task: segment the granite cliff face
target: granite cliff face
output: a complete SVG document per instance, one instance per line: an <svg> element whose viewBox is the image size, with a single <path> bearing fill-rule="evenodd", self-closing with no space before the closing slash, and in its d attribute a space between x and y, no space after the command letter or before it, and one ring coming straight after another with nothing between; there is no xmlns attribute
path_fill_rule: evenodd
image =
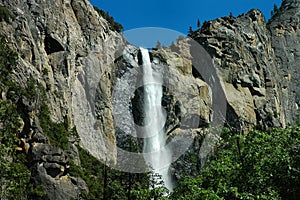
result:
<svg viewBox="0 0 300 200"><path fill-rule="evenodd" d="M122 46L123 40L119 34L111 30L108 22L98 15L88 0L46 1L35 0L25 1L7 1L3 0L0 4L6 7L16 18L9 23L0 21L0 35L3 35L11 47L16 50L19 55L18 63L13 73L18 84L25 88L30 76L34 77L36 88L39 84L46 90L46 102L51 114L51 121L58 123L65 122L69 130L76 126L81 139L82 146L87 149L96 157L104 159L105 155L100 149L107 144L101 138L104 134L109 135L111 142L115 144L114 132L109 130L112 125L111 120L110 107L102 108L103 114L100 118L101 123L97 131L88 133L86 128L95 125L88 121L90 116L83 116L82 112L96 114L91 111L95 106L94 102L96 90L103 72L115 59L117 50ZM49 144L49 140L40 126L38 116L40 112L37 105L39 97L32 102L26 100L20 106L25 112L22 116L22 122L27 129L21 130L21 138L31 159L30 169L34 183L47 185L46 199L69 199L76 196L78 185L87 191L84 181L67 176L70 165L69 156L79 163L76 145L77 140L70 136L68 152ZM113 156L116 152L115 147L110 146L108 150Z"/></svg>
<svg viewBox="0 0 300 200"><path fill-rule="evenodd" d="M63 150L51 143L40 124L39 115L41 111L38 105L39 95L34 100L23 97L19 98L20 117L23 125L20 129L21 150L29 155L31 178L37 184L47 184L46 199L70 199L76 196L78 187L88 192L85 181L69 176L70 160L80 165L76 144L86 149L95 157L113 166L118 164L119 151L116 146L126 140L120 127L133 132L128 117L133 117L135 123L140 124L142 114L137 105L141 103L138 98L140 90L128 90L136 87L137 82L132 82L128 73L139 73L139 48L129 45L125 47L125 42L121 35L111 30L110 25L98 14L87 0L60 0L55 2L47 0L10 1L0 0L1 4L17 17L9 23L4 21L0 22L0 35L4 36L7 42L19 55L18 63L13 73L18 84L25 88L30 77L34 77L36 87L42 86L45 90L46 99L51 115L51 121L58 123L64 122L69 130L76 128L79 136L69 135L67 149ZM204 23L202 27L189 36L205 48L189 50L193 45L190 39L180 41L173 47L150 51L153 66L157 66L166 76L164 92L163 105L167 113L167 122L165 126L169 140L176 136L192 133L193 146L172 167L172 174L178 179L185 175L196 175L202 166L202 163L189 163L192 157L202 157L200 146L206 129L218 120L214 111L217 106L225 102L221 107L227 110L220 120L240 131L246 131L255 127L265 128L276 127L284 127L298 122L300 101L299 76L298 69L300 65L299 24L300 0L285 0L279 10L267 24L263 15L257 9L236 17L224 17ZM121 94L130 97L127 101L114 101ZM1 98L6 99L5 91L1 91ZM121 124L116 125L116 119L121 119ZM225 92L214 95L216 90ZM201 59L196 55L202 55Z"/></svg>
<svg viewBox="0 0 300 200"><path fill-rule="evenodd" d="M294 124L298 116L298 77L297 69L299 65L299 25L299 1L283 1L283 5L275 16L266 24L264 17L259 10L252 10L235 18L231 16L221 18L208 22L204 23L201 29L191 34L191 37L200 43L211 55L223 83L223 88L228 102L227 119L229 124L243 128L252 128L257 125L264 128L273 127L284 127L288 124Z"/></svg>
<svg viewBox="0 0 300 200"><path fill-rule="evenodd" d="M300 93L299 89L300 79L299 69L300 63L299 57L300 53L300 32L299 28L300 12L300 0L289 0L283 1L282 6L276 15L270 21L267 26L271 36L271 44L274 50L276 67L276 71L279 77L278 82L281 88L280 95L281 104L283 108L282 113L285 117L286 123L294 124L295 122L299 122L299 101Z"/></svg>

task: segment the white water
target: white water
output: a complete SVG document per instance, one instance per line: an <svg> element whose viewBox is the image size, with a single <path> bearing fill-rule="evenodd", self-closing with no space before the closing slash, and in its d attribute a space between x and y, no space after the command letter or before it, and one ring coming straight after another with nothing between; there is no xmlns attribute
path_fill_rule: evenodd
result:
<svg viewBox="0 0 300 200"><path fill-rule="evenodd" d="M161 74L152 70L151 63L149 53L147 49L140 48L142 56L143 66L143 72L144 94L144 110L145 116L144 120L145 126L143 130L144 140L144 144L143 148L144 158L147 164L152 168L154 173L160 174L166 188L172 191L172 181L171 177L169 173L169 168L171 161L171 155L166 146L166 139L164 127L164 124L166 120L166 115L162 106L161 103L163 93L162 86L162 79ZM159 178L154 178L152 181L159 182ZM160 185L158 182L156 186Z"/></svg>

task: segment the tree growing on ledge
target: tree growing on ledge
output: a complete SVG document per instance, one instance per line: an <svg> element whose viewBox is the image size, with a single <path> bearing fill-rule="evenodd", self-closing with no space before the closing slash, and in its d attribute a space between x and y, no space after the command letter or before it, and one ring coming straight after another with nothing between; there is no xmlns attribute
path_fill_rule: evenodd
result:
<svg viewBox="0 0 300 200"><path fill-rule="evenodd" d="M162 47L161 42L159 41L157 41L156 46L157 49L161 49Z"/></svg>
<svg viewBox="0 0 300 200"><path fill-rule="evenodd" d="M278 8L276 4L274 4L273 9L271 12L271 17L272 17L278 13Z"/></svg>
<svg viewBox="0 0 300 200"><path fill-rule="evenodd" d="M120 33L120 32L124 32L122 31L124 30L122 25L119 23L113 20L115 19L113 17L109 15L109 13L102 10L94 6L94 8L100 16L101 16L110 24L110 28L114 31L116 31Z"/></svg>
<svg viewBox="0 0 300 200"><path fill-rule="evenodd" d="M200 19L198 19L197 22L197 27L200 28L201 24Z"/></svg>
<svg viewBox="0 0 300 200"><path fill-rule="evenodd" d="M189 28L189 34L192 34L193 32L191 25Z"/></svg>

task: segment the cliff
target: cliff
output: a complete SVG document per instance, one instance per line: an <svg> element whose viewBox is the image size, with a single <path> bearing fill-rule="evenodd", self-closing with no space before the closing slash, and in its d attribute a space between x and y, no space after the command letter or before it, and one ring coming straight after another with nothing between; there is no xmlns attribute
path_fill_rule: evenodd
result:
<svg viewBox="0 0 300 200"><path fill-rule="evenodd" d="M105 111L102 117L103 121L96 132L87 132L85 128L89 126L94 126L87 116L82 115L82 111L91 110L95 97L96 89L102 73L115 59L117 50L122 46L123 38L116 32L111 30L110 24L98 14L88 0L52 1L4 1L0 3L6 7L14 17L8 20L0 22L0 34L14 51L18 53L18 61L12 72L17 84L26 90L27 95L21 95L13 102L18 103L17 109L19 110L21 123L19 138L22 142L20 149L28 154L31 178L37 185L46 184L47 199L69 199L77 195L77 186L86 189L85 183L81 179L71 178L68 173L71 158L78 164L80 163L76 146L78 142L76 134L64 135L60 133L72 132L75 126L80 134L82 146L90 150L93 155L99 158L104 158L102 147L106 145L101 138L104 134L109 135L113 144L115 144L115 137L113 132L108 130L111 117L104 114L109 112L110 108ZM33 88L39 88L35 94L27 87L30 80ZM4 90L0 90L4 100L10 91ZM107 150L113 154L117 153L114 146ZM66 150L61 150L63 145ZM59 129L67 129L62 131Z"/></svg>
<svg viewBox="0 0 300 200"><path fill-rule="evenodd" d="M127 152L122 150L128 148L126 132L136 137L134 124L141 125L143 114L138 105L144 104L139 98L142 94L138 80L141 60L138 48L127 44L120 34L113 30L108 22L96 12L88 0L70 0L48 1L30 0L26 1L14 0L10 1L0 0L1 4L13 15L0 21L0 34L9 48L16 52L18 59L12 70L12 80L18 85L18 89L1 85L1 102L11 101L16 107L19 122L18 131L18 151L26 155L26 166L30 172L31 183L46 185L46 199L70 199L76 197L78 188L86 192L90 191L83 179L70 176L70 163L81 164L78 151L79 146L87 150L90 154L113 168L120 169L128 168L128 172L143 170L144 164L137 165L133 162L127 167ZM300 0L284 0L278 11L267 24L260 10L253 10L237 17L224 17L204 23L200 29L190 34L190 38L177 42L174 46L150 51L152 66L165 75L164 84L163 105L167 115L165 127L169 141L182 137L189 138L187 144L182 143L182 149L172 146L176 159L180 157L172 166L171 170L175 178L179 179L184 175L196 175L204 163L189 163L190 157L204 158L208 152L201 150L202 139L208 127L223 124L234 128L235 132L245 132L254 128L268 129L274 127L285 127L289 124L298 124L300 96L298 67L300 66L299 23ZM142 142L134 138L138 153ZM192 147L182 156L183 149L191 143ZM1 120L0 127L5 123ZM12 98L12 93L17 94Z"/></svg>
<svg viewBox="0 0 300 200"><path fill-rule="evenodd" d="M300 5L300 1L295 0L293 1L289 1L285 1L284 0L280 9L277 13L270 21L267 26L270 33L271 39L271 44L274 50L276 67L276 71L280 79L277 79L281 89L280 94L280 98L283 109L282 111L285 117L286 124L294 124L295 122L299 122L299 73L298 74L299 66L299 47L300 49L299 40L299 25Z"/></svg>
<svg viewBox="0 0 300 200"><path fill-rule="evenodd" d="M298 117L298 93L297 88L298 82L297 67L299 63L297 52L299 48L299 25L297 20L299 20L299 1L283 1L282 6L267 24L263 15L259 10L252 10L235 18L231 16L221 18L208 22L204 23L201 29L191 34L191 37L201 44L210 54L214 62L222 81L228 104L227 120L231 123L236 124L235 120L240 119L243 123L244 128L248 126L253 127L258 125L265 128L272 127L284 127L288 124L295 124Z"/></svg>

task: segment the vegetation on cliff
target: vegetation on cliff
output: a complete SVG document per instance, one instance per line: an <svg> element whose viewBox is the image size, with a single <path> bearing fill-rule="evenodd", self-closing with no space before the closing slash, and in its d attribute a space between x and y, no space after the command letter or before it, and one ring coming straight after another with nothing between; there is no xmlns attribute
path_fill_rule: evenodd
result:
<svg viewBox="0 0 300 200"><path fill-rule="evenodd" d="M278 17L281 13L282 12L281 7L278 8L277 4L274 4L273 6L273 10L272 8L270 15L271 13L271 17L268 21L268 24L270 24L274 19Z"/></svg>
<svg viewBox="0 0 300 200"><path fill-rule="evenodd" d="M77 166L72 160L70 168L70 175L74 177L78 177L82 178L86 182L89 189L89 193L83 192L80 193L79 196L84 199L113 199L117 200L132 199L150 199L154 197L161 198L166 191L165 187L160 187L154 188L154 182L149 181L151 176L158 176L150 173L139 174L135 174L123 172L110 168L92 156L86 151L78 146L81 164Z"/></svg>
<svg viewBox="0 0 300 200"><path fill-rule="evenodd" d="M109 15L109 13L100 9L96 7L94 7L94 8L100 16L101 16L109 23L112 30L115 31L119 32L119 33L124 31L122 30L124 30L122 25L119 23L115 21L113 17Z"/></svg>
<svg viewBox="0 0 300 200"><path fill-rule="evenodd" d="M40 125L52 144L67 150L68 144L68 136L73 133L67 129L65 123L55 123L50 118L50 112L46 100L47 98L45 88L40 84L36 84L36 81L31 75L25 85L25 87L20 86L15 80L13 73L18 61L18 53L8 46L6 40L3 36L0 36L0 109L0 178L0 199L33 199L44 196L44 185L35 185L30 179L31 175L30 168L31 164L28 158L24 151L29 151L24 149L24 141L20 140L28 130L26 130L24 122L22 119L22 113L25 108L20 103L21 99L25 99L36 103L36 107L40 121Z"/></svg>
<svg viewBox="0 0 300 200"><path fill-rule="evenodd" d="M0 22L2 21L9 22L10 19L14 20L15 18L15 16L5 7L0 5Z"/></svg>
<svg viewBox="0 0 300 200"><path fill-rule="evenodd" d="M26 190L27 183L29 182L30 174L25 164L25 158L23 154L18 154L17 147L20 141L18 140L19 128L21 125L14 96L16 95L15 90L17 87L16 83L12 81L12 71L17 61L17 53L7 46L4 38L0 36L0 94L3 98L0 98L0 170L0 189L0 199L24 199L24 193Z"/></svg>

